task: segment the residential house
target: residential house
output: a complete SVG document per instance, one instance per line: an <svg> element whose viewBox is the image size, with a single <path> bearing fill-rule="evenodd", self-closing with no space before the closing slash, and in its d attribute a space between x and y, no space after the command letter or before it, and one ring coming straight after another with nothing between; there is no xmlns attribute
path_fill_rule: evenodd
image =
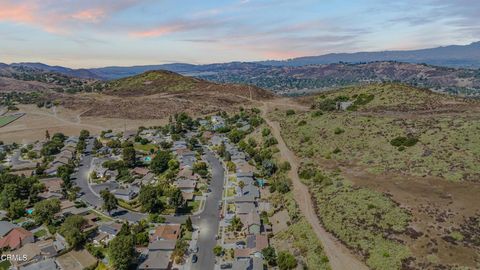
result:
<svg viewBox="0 0 480 270"><path fill-rule="evenodd" d="M187 201L189 200L193 200L194 196L194 193L197 183L195 180L187 179L177 179L174 183L175 186L181 190L183 198Z"/></svg>
<svg viewBox="0 0 480 270"><path fill-rule="evenodd" d="M261 230L261 221L260 216L256 209L252 209L249 213L245 214L238 214L238 216L242 222L247 233L248 234L260 234Z"/></svg>
<svg viewBox="0 0 480 270"><path fill-rule="evenodd" d="M176 240L155 240L157 241L150 242L148 246L148 250L151 251L173 251L175 248L176 244Z"/></svg>
<svg viewBox="0 0 480 270"><path fill-rule="evenodd" d="M94 243L98 244L103 243L107 243L117 236L117 235L120 231L122 226L122 224L116 223L110 223L106 224L101 224L98 228L98 233L95 237L94 239Z"/></svg>
<svg viewBox="0 0 480 270"><path fill-rule="evenodd" d="M33 234L29 231L21 227L16 227L12 229L4 236L4 237L0 239L0 249L7 248L7 247L13 250L17 249L21 247L26 244L34 242L34 238Z"/></svg>
<svg viewBox="0 0 480 270"><path fill-rule="evenodd" d="M188 148L187 146L187 142L183 140L179 140L181 141L174 141L172 148L173 152L174 151L182 149L186 149Z"/></svg>
<svg viewBox="0 0 480 270"><path fill-rule="evenodd" d="M157 251L149 251L147 255L146 254L146 258L138 267L139 270L167 270L171 269L172 263L170 257L171 259L171 253L173 252Z"/></svg>
<svg viewBox="0 0 480 270"><path fill-rule="evenodd" d="M11 230L18 227L18 226L14 224L7 221L0 221L0 237L3 237L8 234Z"/></svg>
<svg viewBox="0 0 480 270"><path fill-rule="evenodd" d="M165 224L157 227L154 232L151 236L150 239L151 242L158 240L176 240L180 237L181 229L181 225L179 224Z"/></svg>
<svg viewBox="0 0 480 270"><path fill-rule="evenodd" d="M45 185L45 190L37 195L39 196L39 197L43 199L58 198L60 199L63 198L63 194L62 189L63 180L61 178L53 177L55 178L50 178L40 179L39 181Z"/></svg>
<svg viewBox="0 0 480 270"><path fill-rule="evenodd" d="M53 258L49 258L49 259L39 261L26 266L21 268L23 270L55 270L60 269Z"/></svg>
<svg viewBox="0 0 480 270"><path fill-rule="evenodd" d="M64 270L68 269L69 270L77 270L92 269L97 263L97 259L90 254L87 250L84 249L80 250L73 250L60 256L56 258L56 261L60 268L60 269Z"/></svg>
<svg viewBox="0 0 480 270"><path fill-rule="evenodd" d="M186 167L193 168L193 166L196 161L196 156L195 152L191 151L184 153L179 156L180 166L182 168Z"/></svg>
<svg viewBox="0 0 480 270"><path fill-rule="evenodd" d="M129 187L116 189L112 192L115 197L122 200L126 201L130 201L134 199L138 194L139 193L139 189L137 186L131 185Z"/></svg>

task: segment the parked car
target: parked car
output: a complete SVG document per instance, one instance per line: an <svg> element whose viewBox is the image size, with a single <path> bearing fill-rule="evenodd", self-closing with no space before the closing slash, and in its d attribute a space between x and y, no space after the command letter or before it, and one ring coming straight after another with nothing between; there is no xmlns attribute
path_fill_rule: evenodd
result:
<svg viewBox="0 0 480 270"><path fill-rule="evenodd" d="M233 267L232 264L233 263L224 263L220 265L220 269L231 269Z"/></svg>
<svg viewBox="0 0 480 270"><path fill-rule="evenodd" d="M192 257L192 263L196 263L198 261L198 257L195 253Z"/></svg>

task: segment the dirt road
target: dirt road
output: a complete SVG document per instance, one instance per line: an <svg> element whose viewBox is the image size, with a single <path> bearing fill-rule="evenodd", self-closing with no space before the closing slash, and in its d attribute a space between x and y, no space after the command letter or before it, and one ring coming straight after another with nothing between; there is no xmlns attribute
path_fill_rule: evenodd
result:
<svg viewBox="0 0 480 270"><path fill-rule="evenodd" d="M303 214L312 227L320 241L329 260L332 269L337 270L364 270L368 269L362 261L353 254L334 237L324 229L314 209L313 204L309 192L308 187L301 182L298 176L298 170L300 162L293 152L287 147L281 135L279 124L270 120L267 116L270 104L264 103L262 111L263 117L271 128L273 136L277 139L280 152L282 157L286 159L292 166L288 176L292 179L293 187L294 197L299 206Z"/></svg>

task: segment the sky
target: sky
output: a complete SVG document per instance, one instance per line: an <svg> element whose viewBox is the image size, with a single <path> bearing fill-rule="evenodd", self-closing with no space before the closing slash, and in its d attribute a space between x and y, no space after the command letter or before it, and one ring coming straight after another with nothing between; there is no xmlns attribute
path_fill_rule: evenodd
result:
<svg viewBox="0 0 480 270"><path fill-rule="evenodd" d="M302 56L344 52L417 49L456 44L467 44L480 40L480 0L349 0L232 0L44 0L0 0L0 62L40 62L77 68L83 67L124 66L181 62L199 64L235 61L286 59Z"/></svg>

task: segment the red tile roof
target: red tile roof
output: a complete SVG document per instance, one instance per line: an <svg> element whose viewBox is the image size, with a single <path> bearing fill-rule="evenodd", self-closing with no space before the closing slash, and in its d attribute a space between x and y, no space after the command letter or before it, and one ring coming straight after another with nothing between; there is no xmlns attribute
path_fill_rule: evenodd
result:
<svg viewBox="0 0 480 270"><path fill-rule="evenodd" d="M180 224L169 224L167 225L161 225L156 228L154 233L151 238L151 241L155 241L160 239L171 240L175 240L179 238L180 234Z"/></svg>
<svg viewBox="0 0 480 270"><path fill-rule="evenodd" d="M28 231L21 227L17 227L17 228L12 229L6 236L1 239L0 240L0 248L10 247L12 249L16 249L21 247L24 243L23 243L26 238L33 238L33 234L29 231Z"/></svg>

